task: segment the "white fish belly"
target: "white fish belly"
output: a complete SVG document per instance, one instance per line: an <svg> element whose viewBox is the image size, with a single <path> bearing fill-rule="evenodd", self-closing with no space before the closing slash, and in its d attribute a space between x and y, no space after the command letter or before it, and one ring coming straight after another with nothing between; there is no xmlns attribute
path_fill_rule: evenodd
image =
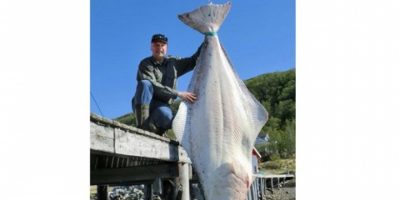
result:
<svg viewBox="0 0 400 200"><path fill-rule="evenodd" d="M196 67L188 90L197 94L198 99L194 104L182 103L173 122L173 130L187 152L199 177L207 200L242 199L246 198L247 191L252 181L251 153L257 136L267 119L267 113L261 104L254 98L234 71L220 44L217 36L206 36L207 46L203 48Z"/></svg>

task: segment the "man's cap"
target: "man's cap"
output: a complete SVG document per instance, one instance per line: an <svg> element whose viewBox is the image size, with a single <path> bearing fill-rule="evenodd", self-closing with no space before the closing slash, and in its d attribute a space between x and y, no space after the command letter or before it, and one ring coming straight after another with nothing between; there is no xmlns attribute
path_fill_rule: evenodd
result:
<svg viewBox="0 0 400 200"><path fill-rule="evenodd" d="M152 37L151 41L152 43L155 42L159 42L168 43L168 39L165 35L161 34L154 34Z"/></svg>

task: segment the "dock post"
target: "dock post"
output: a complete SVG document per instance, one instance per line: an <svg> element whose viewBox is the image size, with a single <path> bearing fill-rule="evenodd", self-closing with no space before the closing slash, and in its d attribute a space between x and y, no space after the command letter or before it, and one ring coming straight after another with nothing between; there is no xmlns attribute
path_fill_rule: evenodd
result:
<svg viewBox="0 0 400 200"><path fill-rule="evenodd" d="M179 163L179 181L182 186L182 196L181 200L190 200L190 185L189 181L190 177L189 170L189 163Z"/></svg>
<svg viewBox="0 0 400 200"><path fill-rule="evenodd" d="M152 184L151 191L152 189L152 194L157 196L161 196L163 193L162 179L159 177L157 177Z"/></svg>
<svg viewBox="0 0 400 200"><path fill-rule="evenodd" d="M152 189L152 184L148 184L144 187L146 188L145 192L146 192L145 198L146 196L145 200L152 200L152 192L153 194Z"/></svg>
<svg viewBox="0 0 400 200"><path fill-rule="evenodd" d="M107 185L98 185L97 188L97 199L100 200L105 200L109 199L107 197L108 194L107 189L108 188Z"/></svg>

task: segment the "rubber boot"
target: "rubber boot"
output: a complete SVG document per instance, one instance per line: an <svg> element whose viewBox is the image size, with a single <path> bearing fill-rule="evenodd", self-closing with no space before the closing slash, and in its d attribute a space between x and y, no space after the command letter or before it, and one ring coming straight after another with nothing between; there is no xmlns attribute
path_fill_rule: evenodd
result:
<svg viewBox="0 0 400 200"><path fill-rule="evenodd" d="M161 136L163 136L165 132L165 131L157 127L152 120L148 120L144 123L143 128L144 129L157 134Z"/></svg>
<svg viewBox="0 0 400 200"><path fill-rule="evenodd" d="M135 105L136 122L136 126L139 128L143 129L144 127L145 122L148 121L149 115L149 105L143 105L137 104L139 105Z"/></svg>
<svg viewBox="0 0 400 200"><path fill-rule="evenodd" d="M158 128L152 120L150 120L149 115L149 105L143 105L137 104L139 105L135 105L136 123L137 127L141 129L149 131L157 134L161 136L163 136L165 132L165 130L162 130Z"/></svg>

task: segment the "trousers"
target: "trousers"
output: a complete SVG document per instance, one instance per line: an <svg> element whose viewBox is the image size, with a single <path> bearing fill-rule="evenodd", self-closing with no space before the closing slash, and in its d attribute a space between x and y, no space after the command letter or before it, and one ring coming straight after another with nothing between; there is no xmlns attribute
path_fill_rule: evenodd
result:
<svg viewBox="0 0 400 200"><path fill-rule="evenodd" d="M158 129L166 130L171 128L173 118L173 114L169 104L158 100L154 98L154 92L152 83L148 80L139 80L137 86L135 95L132 99L132 109L135 113L135 105L149 105L149 122L154 124Z"/></svg>

